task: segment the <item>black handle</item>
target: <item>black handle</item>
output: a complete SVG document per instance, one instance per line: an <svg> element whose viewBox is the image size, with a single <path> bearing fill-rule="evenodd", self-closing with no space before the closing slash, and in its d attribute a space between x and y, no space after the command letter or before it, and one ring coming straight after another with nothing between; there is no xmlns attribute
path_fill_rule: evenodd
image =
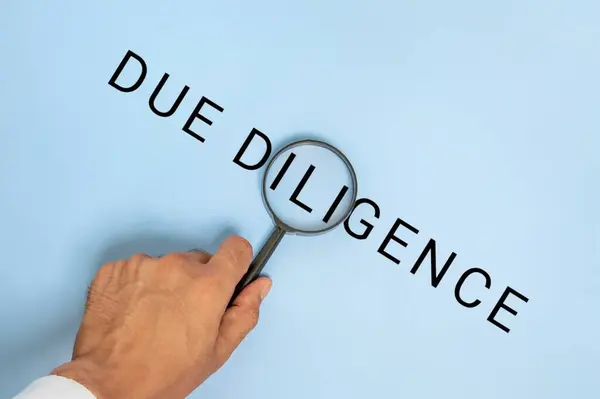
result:
<svg viewBox="0 0 600 399"><path fill-rule="evenodd" d="M229 304L229 307L242 290L259 276L266 264L286 233L283 229L276 225L275 227L267 240L251 263L248 270L237 285Z"/></svg>

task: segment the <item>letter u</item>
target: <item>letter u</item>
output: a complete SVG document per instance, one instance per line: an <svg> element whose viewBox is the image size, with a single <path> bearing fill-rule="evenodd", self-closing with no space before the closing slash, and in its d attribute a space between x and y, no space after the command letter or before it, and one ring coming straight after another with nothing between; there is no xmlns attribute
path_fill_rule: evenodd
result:
<svg viewBox="0 0 600 399"><path fill-rule="evenodd" d="M155 103L156 98L162 89L164 85L168 79L170 75L167 73L165 73L158 84L150 97L149 102L149 106L152 111L157 115L163 117L169 117L173 115L182 101L189 90L189 88L186 84L183 89L169 110L165 112L160 111L156 108Z"/></svg>

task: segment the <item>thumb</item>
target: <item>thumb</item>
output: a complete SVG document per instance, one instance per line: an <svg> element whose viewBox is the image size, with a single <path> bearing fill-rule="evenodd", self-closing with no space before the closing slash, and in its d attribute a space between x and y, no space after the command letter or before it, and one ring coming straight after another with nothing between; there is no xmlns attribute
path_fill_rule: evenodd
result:
<svg viewBox="0 0 600 399"><path fill-rule="evenodd" d="M272 282L268 277L259 277L241 291L232 304L225 312L222 318L218 337L216 343L216 353L220 363L224 363L247 335L254 329L258 322L260 305L270 290Z"/></svg>

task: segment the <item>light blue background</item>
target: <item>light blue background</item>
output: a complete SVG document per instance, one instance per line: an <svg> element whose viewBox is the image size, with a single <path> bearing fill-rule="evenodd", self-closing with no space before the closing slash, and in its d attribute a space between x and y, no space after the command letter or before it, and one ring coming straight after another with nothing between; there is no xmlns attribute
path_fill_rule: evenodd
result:
<svg viewBox="0 0 600 399"><path fill-rule="evenodd" d="M359 195L374 199L383 211L369 239L358 242L341 229L317 239L288 237L267 267L275 285L263 308L260 324L223 369L192 395L197 398L507 398L593 398L598 390L600 275L599 193L600 5L597 1L306 1L289 6L277 1L101 1L2 1L0 16L0 252L0 395L7 398L70 357L88 282L101 262L141 251L153 254L202 246L211 250L230 232L242 234L258 248L271 227L258 193L259 172L244 171L231 161L253 126L270 135L276 148L303 131L327 140L345 150L358 171ZM139 90L125 95L106 84L128 48L142 56L149 65L148 77ZM431 287L427 268L412 276L410 267L430 237L436 238L440 263L454 250L458 257L438 288ZM465 269L478 266L491 273L493 287L488 291L473 281L470 292L483 300L482 306L466 310L453 299L454 282ZM171 74L164 100L187 84L192 88L174 117L161 119L148 109L148 97L164 72ZM485 319L507 284L531 298L528 304L509 300L520 314L501 318L513 330L507 335ZM210 113L212 128L197 122L193 128L207 139L202 144L180 130L202 94L224 107L223 114ZM404 235L409 247L390 244L389 251L404 261L398 266L375 251L397 216L417 227L419 235Z"/></svg>

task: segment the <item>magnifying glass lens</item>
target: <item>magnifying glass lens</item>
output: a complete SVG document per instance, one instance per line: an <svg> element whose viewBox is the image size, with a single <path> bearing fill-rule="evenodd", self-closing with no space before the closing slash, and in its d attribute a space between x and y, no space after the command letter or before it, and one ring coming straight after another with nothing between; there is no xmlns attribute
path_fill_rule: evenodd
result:
<svg viewBox="0 0 600 399"><path fill-rule="evenodd" d="M316 234L334 227L342 222L352 207L356 193L355 180L351 166L338 154L329 148L313 144L301 144L287 149L273 159L265 175L264 199L271 212L279 222L284 224L294 231L307 234Z"/></svg>

